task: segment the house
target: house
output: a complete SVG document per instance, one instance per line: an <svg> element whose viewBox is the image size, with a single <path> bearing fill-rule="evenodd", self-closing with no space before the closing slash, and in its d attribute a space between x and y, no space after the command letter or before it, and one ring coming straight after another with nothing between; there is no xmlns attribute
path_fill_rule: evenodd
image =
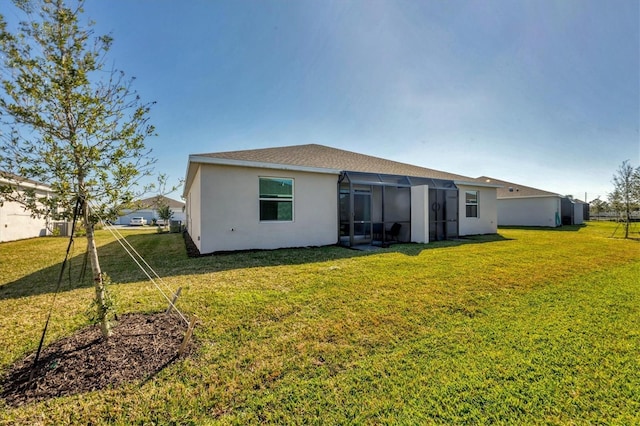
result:
<svg viewBox="0 0 640 426"><path fill-rule="evenodd" d="M123 210L123 214L117 219L117 224L125 225L129 225L133 217L141 217L145 219L147 224L152 224L154 220L160 220L157 210L157 205L168 205L173 213L171 221L179 221L183 223L185 222L185 203L163 196L155 196L134 202L134 208Z"/></svg>
<svg viewBox="0 0 640 426"><path fill-rule="evenodd" d="M567 196L562 198L561 207L561 219L563 225L581 225L584 223L585 215L585 210L588 209L588 204L581 200L572 198L571 196Z"/></svg>
<svg viewBox="0 0 640 426"><path fill-rule="evenodd" d="M49 217L33 217L31 212L25 209L23 205L15 201L9 201L0 194L0 242L4 242L49 235L52 225ZM26 190L34 190L37 197L51 197L53 193L52 189L48 186L41 183L7 174L4 174L0 176L0 188L9 192L9 194L14 196L18 195Z"/></svg>
<svg viewBox="0 0 640 426"><path fill-rule="evenodd" d="M472 178L320 145L311 144L261 149L189 155L183 196L186 201L186 227L200 254L240 250L329 245L338 243L348 246L363 244L386 244L390 241L425 243L431 241L476 234L497 233L496 185Z"/></svg>
<svg viewBox="0 0 640 426"><path fill-rule="evenodd" d="M487 183L493 183L501 186L497 190L497 198L498 226L525 226L548 227L557 227L563 225L562 216L563 212L562 205L564 197L558 194L530 187L485 176L477 178Z"/></svg>
<svg viewBox="0 0 640 426"><path fill-rule="evenodd" d="M582 205L582 215L583 223L590 220L590 203L585 201L580 200L576 200L583 204Z"/></svg>

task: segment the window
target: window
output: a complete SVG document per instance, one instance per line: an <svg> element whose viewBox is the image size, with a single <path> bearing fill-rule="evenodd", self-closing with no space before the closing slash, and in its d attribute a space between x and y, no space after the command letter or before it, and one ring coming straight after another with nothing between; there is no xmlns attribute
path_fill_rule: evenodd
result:
<svg viewBox="0 0 640 426"><path fill-rule="evenodd" d="M285 178L277 178L259 177L259 184L260 221L293 221L293 179Z"/></svg>
<svg viewBox="0 0 640 426"><path fill-rule="evenodd" d="M465 191L466 217L478 217L478 191Z"/></svg>

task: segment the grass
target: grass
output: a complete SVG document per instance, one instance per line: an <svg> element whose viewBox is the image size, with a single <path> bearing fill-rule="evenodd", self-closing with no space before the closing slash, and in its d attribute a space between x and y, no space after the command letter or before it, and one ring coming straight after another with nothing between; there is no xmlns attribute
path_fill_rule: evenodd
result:
<svg viewBox="0 0 640 426"><path fill-rule="evenodd" d="M640 242L610 237L616 224L592 222L582 227L564 227L559 230L504 228L497 235L423 245L408 244L373 253L331 247L236 254L188 259L180 235L138 230L124 234L172 288L183 287L179 305L186 314L197 314L201 321L194 333L201 346L194 358L177 362L147 382L15 408L0 405L0 424L250 424L261 423L310 424L640 424ZM0 371L36 348L67 242L54 237L0 244ZM120 312L150 312L163 310L167 304L107 232L98 233L103 268L116 284L111 287ZM57 300L48 341L87 325L86 311L92 292L89 281L77 283L83 260L84 240L75 241L71 284L68 277Z"/></svg>

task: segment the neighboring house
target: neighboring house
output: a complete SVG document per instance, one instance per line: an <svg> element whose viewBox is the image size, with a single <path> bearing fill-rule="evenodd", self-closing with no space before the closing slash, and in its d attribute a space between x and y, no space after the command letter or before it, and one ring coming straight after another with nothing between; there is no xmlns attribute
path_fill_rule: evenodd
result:
<svg viewBox="0 0 640 426"><path fill-rule="evenodd" d="M589 221L590 219L590 203L585 201L579 200L582 204L583 210L582 212L583 222L585 221Z"/></svg>
<svg viewBox="0 0 640 426"><path fill-rule="evenodd" d="M563 196L555 193L485 176L477 178L484 182L500 185L497 191L498 226L525 226L548 227L557 227L563 224L562 216L563 212L562 203Z"/></svg>
<svg viewBox="0 0 640 426"><path fill-rule="evenodd" d="M329 245L338 243L348 246L363 244L384 244L390 241L425 243L431 241L476 234L497 233L496 185L476 179L319 145L313 144L272 148L193 155L189 157L184 193L187 214L186 223L188 233L202 254L224 251Z"/></svg>
<svg viewBox="0 0 640 426"><path fill-rule="evenodd" d="M23 205L17 202L4 200L6 201L0 203L0 242L4 242L36 237L44 236L48 234L51 223L50 219L46 217L37 218L32 216L31 212L25 209ZM0 186L10 187L14 190L14 194L19 193L27 189L34 189L37 195L43 197L49 197L54 194L49 186L34 181L8 175L5 177L0 176ZM4 199L0 194L0 200Z"/></svg>
<svg viewBox="0 0 640 426"><path fill-rule="evenodd" d="M125 225L129 225L133 217L141 217L145 219L147 224L152 224L154 219L159 220L160 218L156 209L157 203L158 201L156 196L134 202L135 208L123 210L122 215L117 219L117 224ZM184 223L186 218L185 211L185 203L164 196L160 196L162 205L169 205L173 213L172 220Z"/></svg>
<svg viewBox="0 0 640 426"><path fill-rule="evenodd" d="M585 215L585 209L588 209L588 204L583 201L578 199L574 199L570 197L563 197L562 200L562 213L561 213L563 225L580 225L584 223Z"/></svg>

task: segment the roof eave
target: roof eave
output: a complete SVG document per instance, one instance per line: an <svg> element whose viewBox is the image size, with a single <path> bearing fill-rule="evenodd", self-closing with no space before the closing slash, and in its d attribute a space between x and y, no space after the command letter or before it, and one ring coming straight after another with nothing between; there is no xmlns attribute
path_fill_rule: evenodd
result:
<svg viewBox="0 0 640 426"><path fill-rule="evenodd" d="M41 183L33 181L27 180L22 180L18 178L14 179L9 178L0 176L0 182L8 185L16 190L28 189L32 189L39 190L50 193L54 192L52 188L48 185Z"/></svg>
<svg viewBox="0 0 640 426"><path fill-rule="evenodd" d="M243 167L295 171L313 173L339 175L341 170L336 169L284 164L238 160L197 155L190 155L185 181L183 197L186 197L189 186L190 187L196 171L192 169L192 164L201 164Z"/></svg>
<svg viewBox="0 0 640 426"><path fill-rule="evenodd" d="M561 195L557 194L539 194L539 195L517 196L498 196L497 199L499 200L520 199L541 198L563 198Z"/></svg>
<svg viewBox="0 0 640 426"><path fill-rule="evenodd" d="M453 181L456 185L473 186L491 188L500 188L504 185L485 183L481 182L469 181L457 180L453 180Z"/></svg>

